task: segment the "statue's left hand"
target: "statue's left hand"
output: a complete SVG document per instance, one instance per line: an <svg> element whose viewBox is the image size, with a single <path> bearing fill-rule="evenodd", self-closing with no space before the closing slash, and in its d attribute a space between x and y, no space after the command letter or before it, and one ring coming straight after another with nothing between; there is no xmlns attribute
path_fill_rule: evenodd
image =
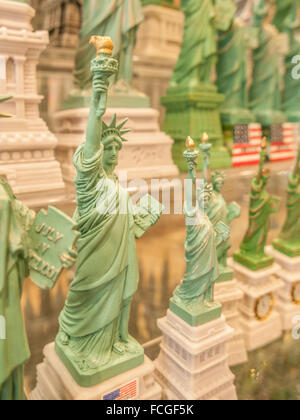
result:
<svg viewBox="0 0 300 420"><path fill-rule="evenodd" d="M61 255L60 259L64 268L67 269L71 269L75 263L78 255L76 251L74 249L70 248L68 252Z"/></svg>

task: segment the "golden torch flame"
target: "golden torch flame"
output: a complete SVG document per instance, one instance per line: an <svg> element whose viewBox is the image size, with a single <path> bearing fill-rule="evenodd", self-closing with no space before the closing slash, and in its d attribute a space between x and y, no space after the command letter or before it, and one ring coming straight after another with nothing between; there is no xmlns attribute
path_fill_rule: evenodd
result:
<svg viewBox="0 0 300 420"><path fill-rule="evenodd" d="M267 138L265 137L263 137L261 147L263 150L266 150L268 145Z"/></svg>
<svg viewBox="0 0 300 420"><path fill-rule="evenodd" d="M186 149L189 150L195 150L195 144L193 140L189 135L186 140Z"/></svg>
<svg viewBox="0 0 300 420"><path fill-rule="evenodd" d="M209 139L209 137L207 133L205 133L207 132L203 133L201 140L202 144L208 143Z"/></svg>
<svg viewBox="0 0 300 420"><path fill-rule="evenodd" d="M98 59L101 53L106 54L111 56L114 46L114 44L110 37L106 36L92 36L90 39L90 44L94 46L97 52L97 57Z"/></svg>

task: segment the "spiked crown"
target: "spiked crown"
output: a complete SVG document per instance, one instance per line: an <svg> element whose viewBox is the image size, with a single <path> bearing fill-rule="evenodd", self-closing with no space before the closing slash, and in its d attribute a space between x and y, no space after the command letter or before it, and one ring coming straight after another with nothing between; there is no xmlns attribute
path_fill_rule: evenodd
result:
<svg viewBox="0 0 300 420"><path fill-rule="evenodd" d="M127 122L129 118L124 119L118 126L116 122L117 121L117 117L115 113L114 115L109 125L107 125L103 120L103 127L102 142L105 146L106 145L111 141L110 138L112 137L120 144L121 148L123 143L127 141L123 136L127 133L131 131L130 129L126 129L122 130L122 129Z"/></svg>

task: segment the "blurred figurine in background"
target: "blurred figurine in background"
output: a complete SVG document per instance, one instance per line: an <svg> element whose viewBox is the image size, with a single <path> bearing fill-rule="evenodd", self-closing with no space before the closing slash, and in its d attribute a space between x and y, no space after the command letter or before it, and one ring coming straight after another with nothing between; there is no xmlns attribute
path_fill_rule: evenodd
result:
<svg viewBox="0 0 300 420"><path fill-rule="evenodd" d="M229 235L227 227L221 221L218 226L218 235L206 213L207 210L211 203L213 196L213 188L210 182L209 169L209 151L212 145L207 143L208 139L207 135L204 135L202 144L200 147L204 155L204 160L203 177L200 183L196 182L197 159L199 155L199 151L195 150L195 142L190 138L187 139L184 155L188 165L188 174L190 182L184 207L187 233L185 244L185 258L187 266L185 275L181 283L176 289L170 303L170 309L179 316L186 320L189 324L195 326L210 321L219 317L221 313L221 305L214 301L214 286L219 277L219 268L217 254L217 246L227 240ZM196 186L196 206L193 206L193 187L194 183Z"/></svg>
<svg viewBox="0 0 300 420"><path fill-rule="evenodd" d="M256 116L256 120L264 126L269 126L273 124L282 124L285 120L285 116L282 112L281 95L280 91L281 79L281 57L283 54L280 55L282 39L276 27L267 22L272 20L272 15L277 9L271 0L261 0L254 6L254 18L253 25L258 31L258 45L253 51L253 79L250 91L250 107L252 111Z"/></svg>
<svg viewBox="0 0 300 420"><path fill-rule="evenodd" d="M38 258L37 251L47 240L44 235L42 241L35 242L32 231L36 229L35 221L40 219L36 217L35 212L29 209L21 202L17 200L11 188L5 179L0 176L0 400L25 400L23 366L30 356L30 352L25 329L20 300L21 302L23 284L26 277L32 276L33 280L41 274L32 265L32 261ZM75 259L68 255L64 255L64 267L69 268L74 264ZM0 117L9 117L9 115L0 113ZM1 98L1 102L10 98ZM57 272L56 280L60 274ZM64 224L68 218L62 221Z"/></svg>
<svg viewBox="0 0 300 420"><path fill-rule="evenodd" d="M81 27L79 46L77 52L75 70L75 85L81 89L87 89L91 87L92 77L90 70L90 62L95 56L95 51L89 44L89 40L94 34L107 35L114 41L114 56L119 62L119 71L114 75L115 81L120 89L129 89L131 84L133 72L133 51L135 46L137 29L144 19L142 9L141 0L103 0L99 1L91 0L85 0L83 3L83 19Z"/></svg>
<svg viewBox="0 0 300 420"><path fill-rule="evenodd" d="M212 181L214 192L213 197L208 207L207 212L209 218L216 230L217 229L219 222L223 222L228 228L233 220L240 217L241 209L237 203L233 202L228 206L221 192L224 185L225 178L225 174L221 172L217 171L212 174ZM228 241L221 242L217 248L219 265L220 265L220 276L219 281L226 280L226 273L227 271L230 279L232 276L232 269L228 269L227 260L228 252L232 245L230 238L229 237Z"/></svg>
<svg viewBox="0 0 300 420"><path fill-rule="evenodd" d="M267 158L267 141L264 137L262 144L262 148L258 175L254 179L252 183L250 199L249 220L249 227L239 251L236 252L234 256L235 261L254 271L260 270L271 266L274 262L274 258L265 253L265 248L267 240L267 236L270 229L270 216L278 211L280 204L280 199L274 196L272 196L265 190L270 178L270 170L263 167Z"/></svg>
<svg viewBox="0 0 300 420"><path fill-rule="evenodd" d="M300 256L300 147L299 147L297 160L295 167L293 171L289 177L289 182L287 191L288 195L287 200L287 218L281 233L278 239L273 242L274 248L287 255L292 258Z"/></svg>

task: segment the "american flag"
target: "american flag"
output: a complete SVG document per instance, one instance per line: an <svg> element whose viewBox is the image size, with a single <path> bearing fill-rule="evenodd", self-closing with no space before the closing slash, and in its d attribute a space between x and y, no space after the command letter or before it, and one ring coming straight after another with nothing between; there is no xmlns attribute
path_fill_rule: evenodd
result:
<svg viewBox="0 0 300 420"><path fill-rule="evenodd" d="M121 387L116 389L108 394L107 394L103 396L103 400L130 400L136 398L138 393L138 381L137 379Z"/></svg>
<svg viewBox="0 0 300 420"><path fill-rule="evenodd" d="M271 128L271 138L270 161L273 162L291 160L295 158L294 128L292 123L286 123L282 125L273 125Z"/></svg>
<svg viewBox="0 0 300 420"><path fill-rule="evenodd" d="M233 156L232 158L233 162L233 166L237 167L247 165L255 164L259 163L260 157L261 146L262 138L262 128L260 124L254 123L249 124L241 124L235 125L234 130L234 139Z"/></svg>

